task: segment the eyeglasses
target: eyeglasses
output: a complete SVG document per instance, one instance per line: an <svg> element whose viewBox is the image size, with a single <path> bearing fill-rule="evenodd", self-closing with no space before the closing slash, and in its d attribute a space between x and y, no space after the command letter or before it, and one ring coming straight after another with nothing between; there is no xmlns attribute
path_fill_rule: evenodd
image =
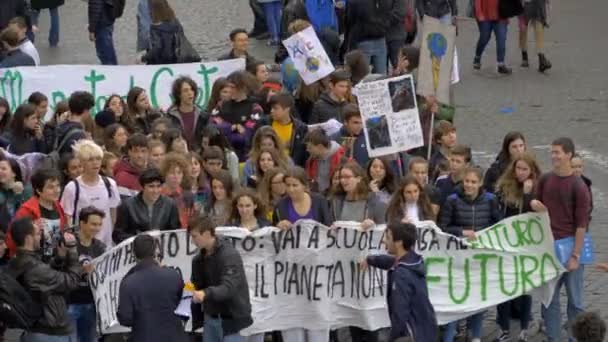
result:
<svg viewBox="0 0 608 342"><path fill-rule="evenodd" d="M282 180L280 181L272 181L271 184L274 185L285 185L284 181Z"/></svg>

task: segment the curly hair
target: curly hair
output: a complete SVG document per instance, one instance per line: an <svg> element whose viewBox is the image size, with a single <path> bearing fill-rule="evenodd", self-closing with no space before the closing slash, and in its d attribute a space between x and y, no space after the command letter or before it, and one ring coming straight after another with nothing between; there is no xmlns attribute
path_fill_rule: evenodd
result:
<svg viewBox="0 0 608 342"><path fill-rule="evenodd" d="M233 223L240 221L241 218L238 209L238 200L243 197L249 197L252 201L256 207L253 215L257 218L264 218L267 212L265 207L265 203L261 200L257 193L249 188L241 188L233 195L232 200L231 207L230 222Z"/></svg>
<svg viewBox="0 0 608 342"><path fill-rule="evenodd" d="M606 334L606 323L597 312L583 312L577 316L572 325L572 333L577 341L586 342L603 342Z"/></svg>
<svg viewBox="0 0 608 342"><path fill-rule="evenodd" d="M169 172L177 167L181 169L183 173L183 178L181 184L180 184L183 189L191 189L191 181L190 171L191 167L189 162L184 155L177 153L172 153L167 154L163 160L160 167L160 171L164 179L166 179Z"/></svg>
<svg viewBox="0 0 608 342"><path fill-rule="evenodd" d="M535 183L541 175L541 171L538 163L536 159L532 154L526 152L521 155L514 158L505 171L498 180L496 184L496 193L499 193L505 203L519 207L523 206L523 185L517 180L516 173L516 166L519 161L526 163L531 170L531 178Z"/></svg>
<svg viewBox="0 0 608 342"><path fill-rule="evenodd" d="M387 208L386 215L386 221L391 222L400 221L399 218L403 216L403 212L406 202L403 192L406 186L413 184L417 186L419 191L419 197L417 203L418 209L420 210L421 218L424 220L435 220L436 216L433 210L430 199L424 189L423 185L418 182L415 177L408 175L401 182L397 190L392 197Z"/></svg>

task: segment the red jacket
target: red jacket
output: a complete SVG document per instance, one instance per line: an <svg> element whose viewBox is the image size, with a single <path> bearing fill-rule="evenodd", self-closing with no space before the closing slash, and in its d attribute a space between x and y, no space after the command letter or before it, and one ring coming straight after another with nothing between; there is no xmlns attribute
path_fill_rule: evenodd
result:
<svg viewBox="0 0 608 342"><path fill-rule="evenodd" d="M139 182L140 171L131 164L129 160L125 157L116 164L114 168L114 178L117 184L118 190L121 197L130 197L135 196L138 192L142 190L141 186Z"/></svg>
<svg viewBox="0 0 608 342"><path fill-rule="evenodd" d="M33 196L20 207L15 214L13 220L26 217L30 217L33 222L41 218L41 213L40 209L39 200L37 196ZM67 221L63 209L57 200L54 204L56 210L59 214L61 227L60 227L62 231L67 227ZM13 240L11 235L10 226L6 238L6 243L9 250L9 255L12 257L16 252L16 246Z"/></svg>
<svg viewBox="0 0 608 342"><path fill-rule="evenodd" d="M330 158L330 173L327 177L331 177L336 170L340 165L344 156L346 155L346 149L342 146L335 150ZM313 182L316 180L318 172L318 159L311 156L306 162L305 166L305 170L309 180Z"/></svg>

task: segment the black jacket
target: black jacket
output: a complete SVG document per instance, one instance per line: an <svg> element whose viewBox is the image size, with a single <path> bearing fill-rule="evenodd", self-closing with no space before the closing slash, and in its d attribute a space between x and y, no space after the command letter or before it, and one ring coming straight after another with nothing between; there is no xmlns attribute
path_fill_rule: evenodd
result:
<svg viewBox="0 0 608 342"><path fill-rule="evenodd" d="M291 121L292 119L293 126L291 139L288 146L289 150L289 154L293 161L295 165L299 166L304 167L305 163L309 156L306 149L305 138L308 132L308 127L306 124L292 116ZM259 127L266 126L272 126L273 121L271 116L269 115L263 117L256 127L256 131Z"/></svg>
<svg viewBox="0 0 608 342"><path fill-rule="evenodd" d="M144 201L141 192L137 195L129 198L123 201L118 208L116 223L112 234L113 240L116 244L130 237L146 231L155 230L175 230L181 227L177 206L173 200L163 195L161 195L154 205L151 219L148 215L148 208Z"/></svg>
<svg viewBox="0 0 608 342"><path fill-rule="evenodd" d="M25 18L27 23L28 27L31 27L31 23L28 8L25 0L2 0L0 3L0 31L7 27L10 20L15 17L20 16Z"/></svg>
<svg viewBox="0 0 608 342"><path fill-rule="evenodd" d="M502 219L502 217L499 206L499 201L495 195L482 190L475 200L471 200L466 196L461 188L457 192L449 196L441 208L438 221L438 226L448 233L458 236L462 236L462 231L466 229L471 229L475 231L479 231L496 223Z"/></svg>
<svg viewBox="0 0 608 342"><path fill-rule="evenodd" d="M417 11L420 17L422 17L425 15L438 19L442 17L447 14L451 14L453 16L458 16L458 8L456 0L416 0L416 5Z"/></svg>
<svg viewBox="0 0 608 342"><path fill-rule="evenodd" d="M522 200L521 205L518 205L506 202L506 201L501 193L497 193L497 197L499 201L500 207L500 211L503 218L507 218L532 211L530 203L534 198L534 194L524 194Z"/></svg>
<svg viewBox="0 0 608 342"><path fill-rule="evenodd" d="M483 187L486 191L494 193L496 192L496 183L500 177L509 166L509 161L505 161L498 157L491 165L489 169L487 170L485 174Z"/></svg>
<svg viewBox="0 0 608 342"><path fill-rule="evenodd" d="M329 93L323 93L315 103L312 110L309 123L314 124L323 123L333 118L340 122L343 122L343 108L348 102L345 101L341 102L336 101L330 97Z"/></svg>
<svg viewBox="0 0 608 342"><path fill-rule="evenodd" d="M330 210L329 203L325 198L317 194L311 193L311 212L315 214L314 220L324 225L329 226L334 222L333 218ZM280 221L288 219L288 211L289 201L290 201L289 197L283 197L277 204L274 211L273 216L273 224L275 225L279 223Z"/></svg>
<svg viewBox="0 0 608 342"><path fill-rule="evenodd" d="M25 136L16 136L9 131L4 134L2 138L8 142L7 151L11 153L19 156L28 153L36 152L43 153L49 153L44 137L41 139L37 139L32 133L26 132Z"/></svg>
<svg viewBox="0 0 608 342"><path fill-rule="evenodd" d="M107 0L88 0L88 31L94 33L98 28L108 26L114 24L114 19L110 13L110 7L106 4Z"/></svg>
<svg viewBox="0 0 608 342"><path fill-rule="evenodd" d="M56 8L63 5L65 2L65 0L31 0L31 5L32 9L36 10L47 9L51 9Z"/></svg>
<svg viewBox="0 0 608 342"><path fill-rule="evenodd" d="M347 27L350 46L354 48L359 43L363 41L386 38L388 32L391 24L391 13L393 6L393 0L354 0L348 3L347 10Z"/></svg>
<svg viewBox="0 0 608 342"><path fill-rule="evenodd" d="M218 59L219 61L228 60L239 58L241 58L235 55L233 50L231 50L225 54L220 56ZM246 66L248 66L254 64L257 60L257 59L249 54L247 54L245 60L246 58Z"/></svg>
<svg viewBox="0 0 608 342"><path fill-rule="evenodd" d="M204 250L195 256L192 262L191 280L197 290L204 290L206 295L203 304L206 315L215 316L220 316L222 320L222 328L224 335L235 334L253 323L249 293L249 289L241 256L228 238L217 236L216 240L215 249L211 255L206 255ZM200 327L203 321L201 304L192 304L192 315L193 329Z"/></svg>
<svg viewBox="0 0 608 342"><path fill-rule="evenodd" d="M61 154L72 152L72 146L76 141L87 138L86 132L85 132L82 124L77 122L69 121L64 122L56 128L55 137L58 145L65 138L67 134L71 134L58 152ZM50 148L54 150L54 143Z"/></svg>
<svg viewBox="0 0 608 342"><path fill-rule="evenodd" d="M396 41L400 41L405 42L407 37L407 33L405 27L406 16L407 14L406 0L393 0L393 6L390 12L390 26L387 32L386 37L386 42Z"/></svg>
<svg viewBox="0 0 608 342"><path fill-rule="evenodd" d="M71 291L77 289L80 283L82 269L78 261L77 251L74 247L68 253L64 260L54 262L56 269L41 261L39 253L30 251L18 250L16 257L10 261L8 266L13 274L23 274L23 286L33 298L40 301L43 305L43 315L29 332L53 335L67 335L71 332L70 320L67 313L66 298Z"/></svg>
<svg viewBox="0 0 608 342"><path fill-rule="evenodd" d="M177 53L176 55L178 41L177 39L177 35L182 29L180 23L176 20L165 22L163 22L157 25L153 23L150 27L150 47L142 59L148 65L170 64L174 64L178 62Z"/></svg>
<svg viewBox="0 0 608 342"><path fill-rule="evenodd" d="M19 49L17 49L7 53L0 63L0 68L9 68L25 66L35 66L35 62L33 58Z"/></svg>
<svg viewBox="0 0 608 342"><path fill-rule="evenodd" d="M132 341L161 342L170 341L183 342L188 341L182 321L174 312L181 301L184 283L180 273L173 269L159 266L154 260L144 260L133 267L121 281L119 295L119 302L117 312L117 318L121 325L132 328Z"/></svg>

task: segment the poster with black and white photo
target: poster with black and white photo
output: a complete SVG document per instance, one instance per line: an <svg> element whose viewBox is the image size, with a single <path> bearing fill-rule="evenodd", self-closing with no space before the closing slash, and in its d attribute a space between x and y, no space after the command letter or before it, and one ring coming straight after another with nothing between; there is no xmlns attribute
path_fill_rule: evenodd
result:
<svg viewBox="0 0 608 342"><path fill-rule="evenodd" d="M356 90L360 109L362 116L369 157L381 156L404 151L423 146L423 136L416 99L413 81L411 74L377 81L358 84Z"/></svg>

